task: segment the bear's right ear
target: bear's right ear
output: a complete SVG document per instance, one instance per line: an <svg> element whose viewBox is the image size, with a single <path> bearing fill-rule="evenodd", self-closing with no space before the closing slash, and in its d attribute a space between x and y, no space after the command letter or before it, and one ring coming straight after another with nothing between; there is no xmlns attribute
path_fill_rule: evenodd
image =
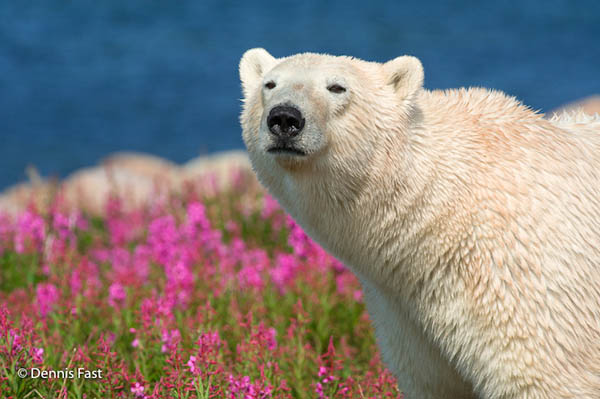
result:
<svg viewBox="0 0 600 399"><path fill-rule="evenodd" d="M239 69L244 97L247 98L252 92L260 81L265 72L266 72L272 68L276 62L276 59L263 48L254 48L245 52L240 62Z"/></svg>
<svg viewBox="0 0 600 399"><path fill-rule="evenodd" d="M422 88L424 79L424 71L421 63L416 57L408 56L402 56L394 59L383 64L384 73L387 75L387 83L391 85L401 100L402 100L415 93L418 89Z"/></svg>

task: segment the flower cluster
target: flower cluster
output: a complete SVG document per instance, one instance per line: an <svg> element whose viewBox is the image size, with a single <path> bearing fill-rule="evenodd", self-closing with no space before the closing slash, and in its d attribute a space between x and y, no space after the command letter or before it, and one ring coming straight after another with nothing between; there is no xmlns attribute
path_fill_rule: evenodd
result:
<svg viewBox="0 0 600 399"><path fill-rule="evenodd" d="M192 183L182 192L158 196L151 203L126 211L117 197L110 198L101 217L86 215L63 204L59 192L47 209L30 208L16 217L0 213L0 368L0 397L14 398L23 396L141 398L303 398L400 397L394 381L375 354L377 350L355 276L308 237L296 223L281 210L276 201L239 174L234 187L226 191L216 188L214 178ZM101 380L18 379L17 372L20 367L53 370L74 369L103 370Z"/></svg>

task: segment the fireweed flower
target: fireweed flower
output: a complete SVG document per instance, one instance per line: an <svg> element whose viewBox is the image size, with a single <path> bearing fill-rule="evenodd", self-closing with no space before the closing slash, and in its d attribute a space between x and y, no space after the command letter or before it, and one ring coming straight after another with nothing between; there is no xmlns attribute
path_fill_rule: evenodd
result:
<svg viewBox="0 0 600 399"><path fill-rule="evenodd" d="M137 382L131 387L131 391L135 396L137 398L143 398L145 397L144 392L145 389L143 385L139 384L139 382Z"/></svg>
<svg viewBox="0 0 600 399"><path fill-rule="evenodd" d="M174 217L171 215L167 215L158 218L152 221L148 229L148 244L155 260L163 265L165 265L174 260L175 256L177 253L177 245L179 238L179 232L176 226Z"/></svg>
<svg viewBox="0 0 600 399"><path fill-rule="evenodd" d="M22 350L23 337L22 336L17 329L10 329L9 331L10 341L11 345L10 343L9 354L14 355Z"/></svg>
<svg viewBox="0 0 600 399"><path fill-rule="evenodd" d="M36 286L36 294L38 311L41 317L45 317L52 309L54 305L59 299L59 292L53 284L49 283L41 283Z"/></svg>
<svg viewBox="0 0 600 399"><path fill-rule="evenodd" d="M156 313L163 318L168 320L174 318L173 311L175 307L176 303L176 299L172 293L170 296L168 292L165 296L161 297L157 300L156 307Z"/></svg>
<svg viewBox="0 0 600 399"><path fill-rule="evenodd" d="M111 264L113 272L113 279L124 285L130 286L140 285L146 282L149 272L149 262L151 255L149 248L144 245L137 245L133 253L122 247L116 247L109 251L101 254Z"/></svg>
<svg viewBox="0 0 600 399"><path fill-rule="evenodd" d="M249 376L244 376L240 378L236 378L230 373L227 378L229 385L229 399L265 399L272 398L273 389L268 383L263 385L263 381L252 383Z"/></svg>
<svg viewBox="0 0 600 399"><path fill-rule="evenodd" d="M207 217L206 213L206 209L203 203L197 202L193 202L188 205L187 212L187 219L183 229L185 234L190 238L194 238L201 231L206 231L211 229L211 224Z"/></svg>
<svg viewBox="0 0 600 399"><path fill-rule="evenodd" d="M268 268L270 262L268 255L263 249L254 249L249 251L240 251L239 256L242 267L238 274L238 279L241 287L252 287L260 289L264 288L264 282L261 275L264 270Z"/></svg>
<svg viewBox="0 0 600 399"><path fill-rule="evenodd" d="M200 335L196 343L198 347L198 353L200 358L203 359L216 356L216 355L221 347L222 343L220 336L218 331L209 331Z"/></svg>
<svg viewBox="0 0 600 399"><path fill-rule="evenodd" d="M73 237L72 231L72 222L68 216L57 211L52 214L52 226L54 231L56 231L60 239L63 240Z"/></svg>
<svg viewBox="0 0 600 399"><path fill-rule="evenodd" d="M84 256L79 263L77 267L78 275L85 283L85 288L83 292L84 297L88 299L96 298L102 287L102 283L99 276L99 270L97 265Z"/></svg>
<svg viewBox="0 0 600 399"><path fill-rule="evenodd" d="M263 198L263 206L261 212L261 216L263 219L267 219L271 217L275 212L281 209L279 206L278 202L270 195L266 194Z"/></svg>
<svg viewBox="0 0 600 399"><path fill-rule="evenodd" d="M130 280L135 280L135 271L133 267L131 267L131 253L126 249L122 247L116 247L107 252L107 257L112 267L114 274L113 279L119 282L127 284Z"/></svg>
<svg viewBox="0 0 600 399"><path fill-rule="evenodd" d="M255 346L258 350L265 348L270 351L274 351L277 347L277 338L276 340L277 333L275 329L271 327L266 329L264 323L260 322L256 328L252 328L250 340L251 345Z"/></svg>
<svg viewBox="0 0 600 399"><path fill-rule="evenodd" d="M14 241L15 249L17 253L22 253L26 251L26 244L28 240L36 251L41 251L43 242L45 238L45 223L41 216L31 210L27 210L17 218Z"/></svg>
<svg viewBox="0 0 600 399"><path fill-rule="evenodd" d="M265 195L263 199L263 206L261 212L261 219L268 220L274 232L277 233L284 227L286 226L287 220L287 216L282 210L278 203L273 197L269 195Z"/></svg>
<svg viewBox="0 0 600 399"><path fill-rule="evenodd" d="M174 329L169 331L167 330L163 330L161 339L163 343L161 347L161 352L165 353L169 352L173 352L177 347L181 339L181 335L178 329Z"/></svg>
<svg viewBox="0 0 600 399"><path fill-rule="evenodd" d="M138 224L134 214L125 214L121 199L116 196L111 196L107 199L105 207L106 221L106 226L109 233L109 237L112 245L123 245L132 239L134 231Z"/></svg>
<svg viewBox="0 0 600 399"><path fill-rule="evenodd" d="M241 287L244 288L249 287L253 287L261 290L264 286L264 282L261 276L260 272L258 268L253 266L244 266L238 273L238 279Z"/></svg>
<svg viewBox="0 0 600 399"><path fill-rule="evenodd" d="M149 330L157 321L157 317L155 316L157 311L157 304L155 298L144 298L140 306L139 314L142 324L144 330Z"/></svg>
<svg viewBox="0 0 600 399"><path fill-rule="evenodd" d="M42 348L32 348L31 352L31 356L34 362L39 364L43 363L43 359L44 349Z"/></svg>
<svg viewBox="0 0 600 399"><path fill-rule="evenodd" d="M305 257L309 255L312 244L310 239L304 232L300 227L292 218L288 216L287 219L287 224L290 231L288 239L288 243L292 248L294 253L299 257Z"/></svg>
<svg viewBox="0 0 600 399"><path fill-rule="evenodd" d="M141 284L145 283L147 281L149 273L149 262L151 258L151 251L149 247L145 245L138 245L134 251L132 260L133 264L132 266L135 271L137 282Z"/></svg>
<svg viewBox="0 0 600 399"><path fill-rule="evenodd" d="M79 294L82 287L82 282L80 273L78 269L73 269L69 278L69 284L71 295L74 297L78 295Z"/></svg>
<svg viewBox="0 0 600 399"><path fill-rule="evenodd" d="M115 308L120 308L123 306L127 296L127 294L123 286L119 283L115 282L109 288L109 292L108 301L111 306Z"/></svg>
<svg viewBox="0 0 600 399"><path fill-rule="evenodd" d="M230 394L230 399L236 399L240 397L240 393L244 399L248 397L253 398L255 397L255 393L252 385L250 382L250 376L244 376L239 379L235 378L232 374L229 374L228 378Z"/></svg>
<svg viewBox="0 0 600 399"><path fill-rule="evenodd" d="M359 285L345 268L315 243L281 209L271 196L259 202L256 190L244 195L239 203L225 203L222 212L213 212L220 203L198 201L207 193L191 191L153 199L148 207L124 211L117 199L108 205L105 215L90 222L89 233L80 234L87 223L80 213L57 206L42 214L33 209L13 218L0 213L0 258L7 251L31 252L38 257L9 256L1 258L19 267L21 260L38 259L31 266L36 278L47 279L33 286L33 298L27 298L30 288L16 286L0 293L0 355L18 363L47 367L58 359L85 367L107 369L105 381L94 394L93 381L82 385L81 396L153 398L167 397L176 391L179 396L194 395L194 382L211 380L209 396L223 398L291 398L295 390L312 391L312 396L358 397L355 384L360 383L366 397L384 397L393 391L393 377L378 378L383 369L379 360L369 365L370 373L354 363L344 372L333 363L338 359L364 358L364 348L345 343L347 351L332 361L321 358L310 337L314 336L314 319L322 311L320 299L330 301L342 318L347 310L338 305L350 301L353 294L360 294ZM78 346L72 356L61 340L73 325L84 326L84 331L73 328L73 335L89 332L93 338ZM342 336L352 336L352 331L368 335L368 320L364 315L348 323L341 323ZM285 313L264 317L267 311L277 312L278 293L273 293L273 287L284 295L293 288L299 302L290 310L289 297L281 297ZM238 213L245 206L253 218L258 211L262 217L254 227ZM21 315L14 327L7 318L6 303ZM0 397L19 396L3 388L7 379L0 374ZM259 244L275 238L277 247L264 250ZM338 290L321 297L317 291L336 286ZM289 247L279 245L282 232L287 234ZM354 383L342 375L355 372L360 374ZM207 328L196 337L188 335L198 328ZM31 310L34 317L28 323L23 315ZM156 350L164 352L163 356L147 356ZM244 241L254 230L260 236ZM266 323L252 322L252 313ZM41 274L41 265L48 265L46 276ZM301 365L294 364L300 355L305 359ZM297 369L304 377L299 379L293 374ZM68 380L64 393L73 388ZM275 226L280 222L285 228L283 232ZM304 310L302 303L312 304ZM262 229L268 223L273 229Z"/></svg>
<svg viewBox="0 0 600 399"><path fill-rule="evenodd" d="M276 266L269 271L272 280L281 293L284 293L288 285L295 277L299 264L297 257L291 254L279 253L281 254L277 254L275 262Z"/></svg>
<svg viewBox="0 0 600 399"><path fill-rule="evenodd" d="M277 341L276 337L277 333L275 329L272 327L267 330L267 347L270 351L274 351L277 347Z"/></svg>
<svg viewBox="0 0 600 399"><path fill-rule="evenodd" d="M196 364L196 356L190 356L190 357L187 363L185 364L190 368L190 372L196 375L199 374L199 370Z"/></svg>
<svg viewBox="0 0 600 399"><path fill-rule="evenodd" d="M177 306L186 307L193 293L195 279L195 275L192 273L188 264L182 260L178 260L172 264L167 264L165 267L165 272L167 279L167 283L165 289L165 296L174 302L170 307Z"/></svg>

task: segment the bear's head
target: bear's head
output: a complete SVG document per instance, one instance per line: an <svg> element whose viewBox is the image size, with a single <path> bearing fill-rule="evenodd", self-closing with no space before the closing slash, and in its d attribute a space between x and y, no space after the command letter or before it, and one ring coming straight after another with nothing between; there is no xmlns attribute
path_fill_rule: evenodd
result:
<svg viewBox="0 0 600 399"><path fill-rule="evenodd" d="M405 134L414 112L413 99L416 92L423 88L423 69L419 60L409 56L402 56L385 63L368 62L349 57L306 53L277 59L261 48L247 50L240 61L240 75L244 97L241 119L244 140L255 170L262 182L283 169L284 173L301 174L304 170L319 175L335 170L338 180L352 173L354 183L360 180L359 171L368 171L368 165L379 155L388 151L391 137L394 143Z"/></svg>

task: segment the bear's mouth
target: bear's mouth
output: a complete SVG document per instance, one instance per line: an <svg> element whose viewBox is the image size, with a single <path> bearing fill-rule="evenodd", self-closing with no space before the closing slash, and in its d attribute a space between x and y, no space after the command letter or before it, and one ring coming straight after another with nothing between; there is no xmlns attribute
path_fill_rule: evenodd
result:
<svg viewBox="0 0 600 399"><path fill-rule="evenodd" d="M306 156L305 152L297 148L288 146L274 146L267 149L267 152L273 154L282 154L291 155L302 156Z"/></svg>

